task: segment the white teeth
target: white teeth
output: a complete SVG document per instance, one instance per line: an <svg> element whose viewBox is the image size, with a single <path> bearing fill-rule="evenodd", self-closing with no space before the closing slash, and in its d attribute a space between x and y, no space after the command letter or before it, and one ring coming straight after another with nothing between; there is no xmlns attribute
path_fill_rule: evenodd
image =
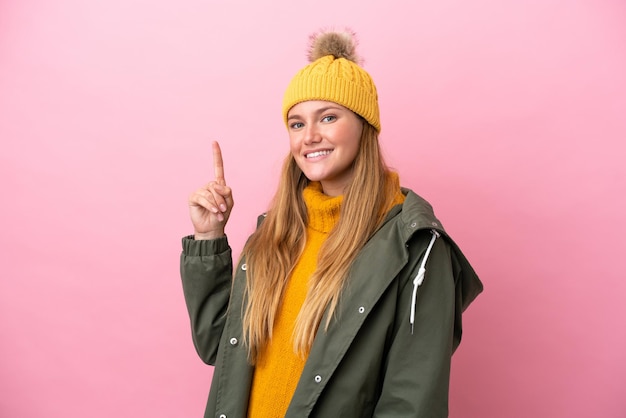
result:
<svg viewBox="0 0 626 418"><path fill-rule="evenodd" d="M324 150L326 151L319 151L311 153L306 155L306 158L313 158L321 156L330 154L333 151L329 150Z"/></svg>

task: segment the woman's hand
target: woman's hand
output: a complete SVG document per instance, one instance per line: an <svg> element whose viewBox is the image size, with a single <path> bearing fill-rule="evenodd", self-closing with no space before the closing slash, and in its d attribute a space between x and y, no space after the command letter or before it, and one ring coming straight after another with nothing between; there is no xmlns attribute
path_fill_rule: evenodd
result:
<svg viewBox="0 0 626 418"><path fill-rule="evenodd" d="M209 239L214 239L224 236L224 229L234 204L232 196L232 191L226 184L221 150L217 141L212 143L213 154L214 170L215 180L191 194L189 198L190 217L194 228L194 235L196 240Z"/></svg>

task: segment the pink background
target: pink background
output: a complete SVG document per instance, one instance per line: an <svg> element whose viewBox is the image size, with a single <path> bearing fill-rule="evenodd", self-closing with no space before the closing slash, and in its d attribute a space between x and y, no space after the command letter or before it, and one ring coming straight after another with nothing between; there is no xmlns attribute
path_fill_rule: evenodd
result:
<svg viewBox="0 0 626 418"><path fill-rule="evenodd" d="M402 182L431 201L443 223L470 257L487 290L465 314L465 338L453 360L451 418L626 417L626 325L624 249L626 104L626 4L620 0L462 0L365 2L325 0L312 2L113 0L0 1L0 176L2 182L0 300L0 417L201 417L212 371L201 363L193 350L178 272L180 237L190 232L186 195L212 177L210 141L221 140L228 181L235 191L236 206L227 231L237 254L271 195L288 144L279 108L286 82L304 63L307 34L323 26L348 25L358 32L367 69L377 82L382 110L382 141L389 163L400 171Z"/></svg>

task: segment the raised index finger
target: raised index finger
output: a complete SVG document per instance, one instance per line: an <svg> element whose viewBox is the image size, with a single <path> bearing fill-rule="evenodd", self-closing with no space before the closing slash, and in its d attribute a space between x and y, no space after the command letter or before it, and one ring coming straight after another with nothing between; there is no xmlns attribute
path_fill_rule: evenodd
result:
<svg viewBox="0 0 626 418"><path fill-rule="evenodd" d="M214 170L215 180L218 184L222 185L226 185L224 174L223 160L220 147L218 142L214 141L212 144L213 156Z"/></svg>

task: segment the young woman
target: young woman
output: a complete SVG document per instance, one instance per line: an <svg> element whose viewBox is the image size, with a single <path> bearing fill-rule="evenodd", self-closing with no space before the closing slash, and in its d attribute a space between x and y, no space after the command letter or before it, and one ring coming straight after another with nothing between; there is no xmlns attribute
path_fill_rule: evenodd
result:
<svg viewBox="0 0 626 418"><path fill-rule="evenodd" d="M213 143L215 179L188 198L194 235L183 238L181 273L195 347L203 361L215 366L205 417L447 417L451 356L461 340L461 313L483 289L472 267L435 217L429 204L410 190L400 187L398 175L389 170L382 159L378 139L380 123L376 88L370 76L358 64L352 32L326 32L313 38L308 64L292 80L284 96L283 111L291 149L285 161L277 192L266 214L259 218L258 227L246 244L234 273L231 252L224 230L233 206L232 190L226 184L220 146Z"/></svg>

